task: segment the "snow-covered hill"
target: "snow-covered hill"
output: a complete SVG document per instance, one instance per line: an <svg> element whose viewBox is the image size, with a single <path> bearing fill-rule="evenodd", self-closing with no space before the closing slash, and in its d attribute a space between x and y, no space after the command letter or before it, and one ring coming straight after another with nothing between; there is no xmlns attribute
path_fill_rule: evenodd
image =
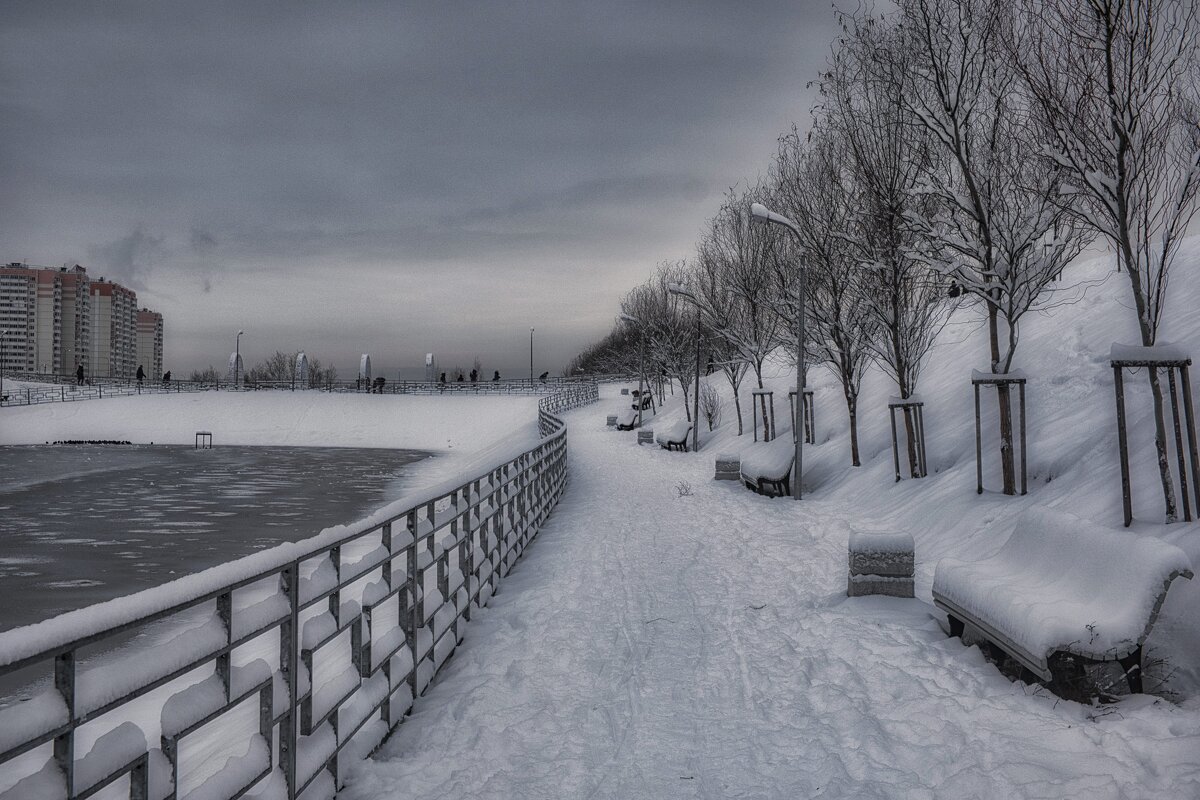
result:
<svg viewBox="0 0 1200 800"><path fill-rule="evenodd" d="M1116 272L1114 258L1100 254L1067 268L1060 288L1045 310L1024 317L1014 366L1027 374L1029 493L1021 498L1001 494L995 390L983 389L984 495L976 494L975 437L971 369L987 371L987 338L980 307L962 307L955 313L926 362L917 393L924 399L929 477L895 483L887 400L898 393L893 383L874 367L864 382L859 404L861 467L851 467L846 407L839 382L825 367L810 366L809 385L815 389L817 444L806 447L804 458L806 503L850 505L860 511L862 528L911 531L918 547L917 592L928 601L936 561L943 556L974 559L990 555L1007 539L1021 510L1035 504L1067 511L1105 527L1122 528L1122 515L1113 372L1108 362L1111 343L1139 343L1127 276ZM1156 536L1181 547L1200 566L1200 523L1164 524L1162 492L1155 463L1150 393L1144 370L1124 381L1130 429L1134 519L1129 536ZM1164 658L1172 674L1170 690L1188 696L1200 696L1200 580L1175 582L1152 640L1152 657ZM1200 236L1186 241L1173 274L1161 341L1175 342L1192 357L1200 357ZM701 442L705 454L734 453L750 444L750 374L741 394L747 434L739 439L728 382L716 373L707 379L725 398L722 425ZM788 415L787 390L795 384L794 368L780 352L764 383L775 392L776 414L784 429ZM683 415L682 406L669 400L660 425ZM1192 372L1193 393L1200 392Z"/></svg>

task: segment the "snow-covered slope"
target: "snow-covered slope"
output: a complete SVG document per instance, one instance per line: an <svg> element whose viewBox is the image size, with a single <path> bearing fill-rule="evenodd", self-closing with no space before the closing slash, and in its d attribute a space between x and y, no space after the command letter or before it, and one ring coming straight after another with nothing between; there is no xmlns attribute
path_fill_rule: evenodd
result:
<svg viewBox="0 0 1200 800"><path fill-rule="evenodd" d="M804 449L806 502L848 504L857 510L862 527L911 531L917 541L917 595L928 599L935 564L942 555L971 560L991 555L1007 540L1022 509L1036 505L1065 510L1108 528L1121 528L1122 516L1113 372L1108 361L1112 343L1139 343L1127 276L1117 272L1111 255L1087 257L1066 270L1061 288L1044 311L1030 313L1022 322L1015 366L1027 374L1029 494L1012 498L1001 494L995 390L982 389L985 494L976 495L974 407L971 371L987 369L987 339L981 309L967 306L957 310L928 358L917 390L925 403L929 477L895 483L887 402L897 392L893 383L875 367L868 373L859 401L859 433L863 466L851 467L846 407L839 382L825 367L810 366L809 383L815 390L817 443ZM1155 461L1149 387L1143 370L1124 379L1129 419L1134 520L1129 536L1156 536L1181 548L1200 566L1200 523L1164 524L1162 492ZM1170 688L1188 695L1200 695L1200 581L1176 581L1152 641L1153 657L1165 658L1174 674ZM1186 240L1173 275L1160 341L1173 342L1194 358L1200 358L1200 236ZM742 392L747 435L739 438L727 381L717 374L707 378L725 397L723 423L701 446L709 458L750 447L750 375ZM788 416L787 391L794 383L794 366L779 352L764 383L775 391L776 413L783 431ZM1200 387L1192 371L1193 392L1200 403ZM684 414L678 404L661 419Z"/></svg>

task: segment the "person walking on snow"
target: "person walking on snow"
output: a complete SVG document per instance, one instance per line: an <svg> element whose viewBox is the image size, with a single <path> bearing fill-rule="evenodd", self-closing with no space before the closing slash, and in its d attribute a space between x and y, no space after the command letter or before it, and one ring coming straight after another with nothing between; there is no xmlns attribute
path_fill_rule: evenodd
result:
<svg viewBox="0 0 1200 800"><path fill-rule="evenodd" d="M137 370L136 377L137 383L139 387L142 385L145 375L143 368L140 364Z"/></svg>
<svg viewBox="0 0 1200 800"><path fill-rule="evenodd" d="M79 364L76 371L77 385L83 386L84 382L84 369L82 365L83 364Z"/></svg>

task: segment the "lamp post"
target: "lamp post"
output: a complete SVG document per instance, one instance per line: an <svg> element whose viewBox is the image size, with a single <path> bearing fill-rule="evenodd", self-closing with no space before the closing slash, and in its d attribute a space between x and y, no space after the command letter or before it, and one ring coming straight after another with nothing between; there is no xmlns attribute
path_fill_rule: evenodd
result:
<svg viewBox="0 0 1200 800"><path fill-rule="evenodd" d="M804 270L801 264L798 273L796 336L797 368L797 398L795 415L793 420L795 447L792 482L792 494L794 500L800 500L802 496L801 482L804 434L801 428L804 415L805 361L804 336L805 326L804 283ZM790 231L798 243L802 240L798 227L794 221L770 210L760 203L752 203L750 210L752 220L759 223L780 225Z"/></svg>
<svg viewBox="0 0 1200 800"><path fill-rule="evenodd" d="M644 358L645 328L641 321L635 317L626 313L622 312L619 319L638 326L639 334L639 382L637 408L638 409L637 420L637 428L641 427L643 419L644 367Z"/></svg>
<svg viewBox="0 0 1200 800"><path fill-rule="evenodd" d="M4 363L6 354L5 350L6 338L9 332L10 331L6 329L0 332L0 403L3 399L3 377Z"/></svg>
<svg viewBox="0 0 1200 800"><path fill-rule="evenodd" d="M234 363L235 371L235 390L239 387L240 350L240 336L244 334L244 330L239 330L236 337L235 344L235 359Z"/></svg>
<svg viewBox="0 0 1200 800"><path fill-rule="evenodd" d="M695 295L677 283L670 283L667 290L672 294L682 297L691 303L696 309L696 320L697 326L696 349L695 388L693 403L692 425L693 429L693 452L698 452L698 439L699 423L698 414L700 383L701 357L701 305Z"/></svg>
<svg viewBox="0 0 1200 800"><path fill-rule="evenodd" d="M533 339L535 328L531 326L530 331L530 384L532 390L533 384L533 377L534 373L533 366Z"/></svg>

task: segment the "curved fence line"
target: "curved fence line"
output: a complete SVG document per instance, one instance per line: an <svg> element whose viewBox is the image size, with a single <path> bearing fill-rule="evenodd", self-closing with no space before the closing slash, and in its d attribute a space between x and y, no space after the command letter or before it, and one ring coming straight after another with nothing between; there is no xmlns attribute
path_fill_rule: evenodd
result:
<svg viewBox="0 0 1200 800"><path fill-rule="evenodd" d="M236 387L229 382L146 381L142 384L114 379L99 379L83 385L61 376L10 374L9 379L45 384L38 386L16 386L0 392L0 407L33 405L146 394L170 394L206 391L252 391L273 390L302 391L306 390L343 393L399 394L506 395L543 395L555 393L566 387L613 380L629 380L627 376L590 376L586 378L549 378L532 382L526 379L468 382L399 381L380 385L361 381L332 381L317 387L307 387L294 381L262 381L252 384L243 382Z"/></svg>
<svg viewBox="0 0 1200 800"><path fill-rule="evenodd" d="M566 427L558 414L597 400L597 384L576 382L540 400L537 442L512 442L495 453L494 467L418 492L351 526L336 528L132 595L0 634L0 677L38 668L52 678L52 687L0 713L0 790L0 797L55 796L81 800L116 782L128 782L130 798L183 798L200 788L205 796L240 797L265 779L281 781L291 799L310 787L325 796L339 787L339 765L370 752L404 716L463 638L473 608L483 607L557 504L567 481ZM107 655L89 656L90 651L112 649L159 621L180 632L147 648L134 642ZM188 763L196 742L207 742L207 762ZM230 753L223 765L209 766L222 746Z"/></svg>

